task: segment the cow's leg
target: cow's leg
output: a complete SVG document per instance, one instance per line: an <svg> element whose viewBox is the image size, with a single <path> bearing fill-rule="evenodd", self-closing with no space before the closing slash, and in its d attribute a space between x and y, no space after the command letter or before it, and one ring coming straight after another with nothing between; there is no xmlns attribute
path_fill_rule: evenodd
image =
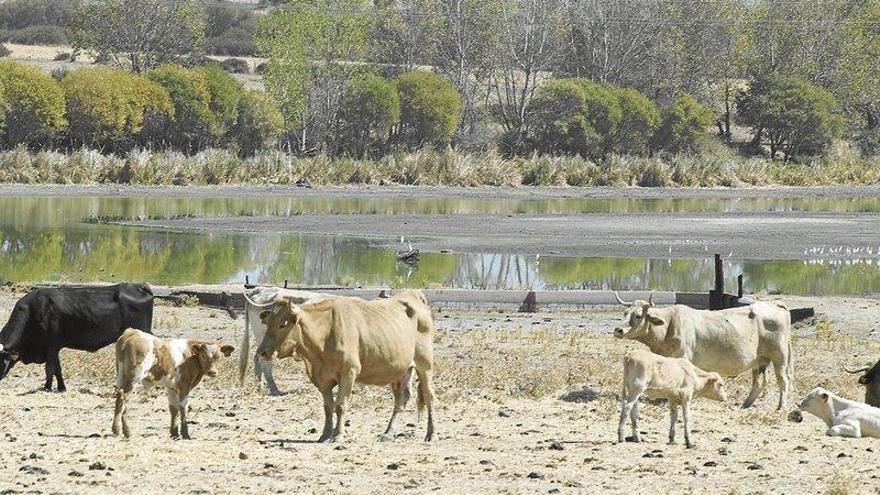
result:
<svg viewBox="0 0 880 495"><path fill-rule="evenodd" d="M328 442L331 440L333 431L333 418L334 400L332 391L335 383L329 380L318 385L323 398L325 418L323 430L318 442Z"/></svg>
<svg viewBox="0 0 880 495"><path fill-rule="evenodd" d="M180 410L179 405L179 400L177 391L167 387L166 392L168 402L169 412L171 417L171 421L169 431L171 438L179 438L178 415Z"/></svg>
<svg viewBox="0 0 880 495"><path fill-rule="evenodd" d="M685 443L687 448L692 448L693 445L690 440L690 405L691 401L687 399L682 402L682 411L683 415L684 431Z"/></svg>
<svg viewBox="0 0 880 495"><path fill-rule="evenodd" d="M829 436L861 438L860 425L859 421L853 423L843 423L837 424L829 428L825 433Z"/></svg>
<svg viewBox="0 0 880 495"><path fill-rule="evenodd" d="M122 388L118 388L116 394L115 410L112 428L113 434L117 436L122 432L125 437L129 437L130 433L126 419L127 407L127 391Z"/></svg>
<svg viewBox="0 0 880 495"><path fill-rule="evenodd" d="M779 390L779 400L777 410L782 410L788 400L788 393L790 389L790 385L789 376L786 369L786 364L784 360L778 360L774 362L774 370Z"/></svg>
<svg viewBox="0 0 880 495"><path fill-rule="evenodd" d="M742 408L748 408L752 406L758 397L761 391L761 388L759 384L759 380L763 374L768 363L760 363L752 368L752 386L748 396L742 404Z"/></svg>
<svg viewBox="0 0 880 495"><path fill-rule="evenodd" d="M273 361L261 360L263 374L268 387L270 395L275 396L280 396L284 395L279 389L276 382L274 378L274 366L272 362Z"/></svg>
<svg viewBox="0 0 880 495"><path fill-rule="evenodd" d="M669 441L670 445L675 443L676 429L676 425L678 413L678 405L673 401L669 399L668 404L670 416Z"/></svg>
<svg viewBox="0 0 880 495"><path fill-rule="evenodd" d="M354 381L359 373L359 369L352 368L342 372L340 375L335 403L336 421L336 425L333 434L332 441L341 440L345 429L345 412L349 405L349 401Z"/></svg>
<svg viewBox="0 0 880 495"><path fill-rule="evenodd" d="M179 407L178 407L180 418L180 428L181 438L185 440L190 440L191 438L189 434L187 421L186 417L187 413L187 408L188 398L185 394L180 394L179 401Z"/></svg>
<svg viewBox="0 0 880 495"><path fill-rule="evenodd" d="M379 438L380 441L386 441L393 440L396 432L398 416L404 407L409 397L409 388L412 371L411 366L404 375L397 381L392 383L390 387L394 398L394 409L385 432Z"/></svg>
<svg viewBox="0 0 880 495"><path fill-rule="evenodd" d="M63 383L61 379L59 353L60 349L52 348L48 350L46 359L45 368L46 382L45 380L44 391L52 391L52 387L53 377L58 378L58 391L61 392L65 391Z"/></svg>
<svg viewBox="0 0 880 495"><path fill-rule="evenodd" d="M433 387L433 372L431 368L425 368L419 369L418 366L416 370L419 382L418 385L418 405L419 415L423 408L427 408L427 425L425 441L433 441L435 438L435 430L433 416L433 403L435 397Z"/></svg>

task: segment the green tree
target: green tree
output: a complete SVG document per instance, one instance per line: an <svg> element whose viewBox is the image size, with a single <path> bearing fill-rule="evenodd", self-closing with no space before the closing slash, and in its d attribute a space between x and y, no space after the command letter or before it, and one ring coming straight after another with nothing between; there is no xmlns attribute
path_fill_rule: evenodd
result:
<svg viewBox="0 0 880 495"><path fill-rule="evenodd" d="M246 156L251 155L258 151L277 145L278 141L284 130L284 124L283 117L275 104L269 96L262 92L251 90L246 90L239 101L238 118L231 130L231 137L237 143L240 154Z"/></svg>
<svg viewBox="0 0 880 495"><path fill-rule="evenodd" d="M637 155L646 155L650 149L651 139L660 123L660 112L655 103L643 94L632 88L614 89L617 100L617 104L620 109L620 118L614 128L609 146L613 151L620 154Z"/></svg>
<svg viewBox="0 0 880 495"><path fill-rule="evenodd" d="M737 99L738 116L741 123L753 128L755 145L767 141L771 158L775 158L778 151L782 152L785 162L796 156L816 154L822 151L842 129L843 121L836 113L837 101L831 93L801 78L789 76L772 76L751 81L748 90L741 92Z"/></svg>
<svg viewBox="0 0 880 495"><path fill-rule="evenodd" d="M365 11L363 2L356 0L291 0L286 8L276 10L261 20L256 40L261 54L268 59L262 75L268 90L279 104L288 129L297 139L296 148L302 152L321 150L335 134L336 112L348 78L361 70L356 64L348 63L358 59L364 53L373 18Z"/></svg>
<svg viewBox="0 0 880 495"><path fill-rule="evenodd" d="M709 137L707 129L712 123L713 113L688 94L681 94L663 109L661 123L652 139L652 149L675 153L695 153Z"/></svg>
<svg viewBox="0 0 880 495"><path fill-rule="evenodd" d="M444 145L449 144L459 125L462 108L462 99L453 85L438 75L430 72L415 70L403 74L397 78L396 85L400 100L400 124L397 130L396 137L401 143L414 148L430 145Z"/></svg>
<svg viewBox="0 0 880 495"><path fill-rule="evenodd" d="M346 153L359 158L363 157L373 150L381 149L387 141L392 127L401 121L400 99L396 89L392 83L378 76L370 74L351 80L340 105L339 120L339 142Z"/></svg>
<svg viewBox="0 0 880 495"><path fill-rule="evenodd" d="M47 146L66 125L64 95L58 83L50 76L36 67L12 61L0 61L0 82L6 101L5 127L0 135L0 147L13 147L22 143L37 146Z"/></svg>
<svg viewBox="0 0 880 495"><path fill-rule="evenodd" d="M174 111L169 94L164 88L142 76L108 68L78 69L66 75L60 83L64 91L69 124L67 134L70 144L106 147L116 150L124 150L136 144L144 144L145 127L173 119Z"/></svg>
<svg viewBox="0 0 880 495"><path fill-rule="evenodd" d="M149 70L167 62L181 62L187 57L201 53L205 30L202 10L196 0L101 0L93 2L82 2L74 21L76 42L75 48L94 52L99 59L107 60L115 66L138 72Z"/></svg>
<svg viewBox="0 0 880 495"><path fill-rule="evenodd" d="M218 140L229 131L238 119L239 109L239 103L243 95L244 89L241 83L215 63L211 63L194 70L198 75L204 78L209 94L209 107L214 116L216 124L211 133L217 141L209 144L214 145L220 144Z"/></svg>
<svg viewBox="0 0 880 495"><path fill-rule="evenodd" d="M856 120L856 130L859 135L863 150L870 153L876 152L880 147L880 137L877 132L880 127L880 27L880 0L867 0L848 17L843 29L843 37L841 53L841 62L835 77L835 85L842 105Z"/></svg>
<svg viewBox="0 0 880 495"><path fill-rule="evenodd" d="M174 109L174 119L161 129L157 129L157 135L149 137L154 141L160 141L177 148L187 151L194 151L211 142L219 133L220 124L212 108L212 96L207 76L204 71L187 69L175 64L166 64L148 72L146 76L163 87L169 93Z"/></svg>

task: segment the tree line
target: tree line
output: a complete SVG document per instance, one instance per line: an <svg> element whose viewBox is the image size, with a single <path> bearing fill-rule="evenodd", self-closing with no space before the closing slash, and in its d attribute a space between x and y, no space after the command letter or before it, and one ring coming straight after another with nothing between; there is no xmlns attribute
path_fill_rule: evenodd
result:
<svg viewBox="0 0 880 495"><path fill-rule="evenodd" d="M611 155L714 152L726 145L739 152L789 160L823 153L836 138L847 136L868 156L880 147L880 29L880 0L317 0L268 1L265 13L245 22L230 15L211 14L196 0L102 0L82 3L70 19L77 47L122 70L146 74L169 62L187 65L204 53L206 34L224 32L246 23L239 33L266 59L260 71L283 126L277 142L293 153L378 157L395 150L448 146L467 151L496 148L507 154L575 154L598 162ZM139 138L138 145L160 143L192 149L231 142L225 139L186 138L186 143ZM135 29L140 23L154 30Z"/></svg>

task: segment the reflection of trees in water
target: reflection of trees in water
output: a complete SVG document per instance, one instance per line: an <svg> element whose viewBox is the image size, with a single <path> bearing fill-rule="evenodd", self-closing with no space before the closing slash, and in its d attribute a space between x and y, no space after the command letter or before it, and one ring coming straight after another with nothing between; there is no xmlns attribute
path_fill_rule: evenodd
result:
<svg viewBox="0 0 880 495"><path fill-rule="evenodd" d="M225 281L240 266L246 261L244 249L237 249L235 236L196 236L157 232L144 232L127 229L73 230L66 232L60 230L21 232L6 228L0 231L3 239L0 260L0 276L13 281L36 281L66 278L77 281L110 280L141 280L156 283L178 284L192 282L217 283Z"/></svg>

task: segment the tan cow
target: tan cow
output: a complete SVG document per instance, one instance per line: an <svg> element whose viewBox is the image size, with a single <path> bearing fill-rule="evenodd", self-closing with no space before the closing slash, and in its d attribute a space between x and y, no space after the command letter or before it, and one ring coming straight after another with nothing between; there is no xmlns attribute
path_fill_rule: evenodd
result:
<svg viewBox="0 0 880 495"><path fill-rule="evenodd" d="M657 309L651 300L626 303L617 296L618 302L628 307L624 315L624 325L629 328L616 328L613 333L619 338L635 340L644 344L654 353L669 357L684 357L703 370L717 372L723 376L737 376L751 369L753 377L751 390L741 407L751 407L766 384L759 386L759 380L769 365L773 364L779 390L778 409L783 409L792 386L791 318L784 304L776 302L758 302L749 306L715 311L697 310L681 304Z"/></svg>
<svg viewBox="0 0 880 495"><path fill-rule="evenodd" d="M623 391L621 397L621 410L618 429L618 441L623 443L626 418L630 417L632 425L634 442L642 441L638 430L638 399L643 394L648 397L668 400L670 416L669 443L674 443L678 408L681 407L683 414L685 443L689 449L692 445L690 438L690 405L693 398L704 397L721 401L726 401L723 378L717 373L703 371L684 358L669 358L658 355L646 350L636 350L627 354L624 360L624 372Z"/></svg>
<svg viewBox="0 0 880 495"><path fill-rule="evenodd" d="M261 319L267 326L267 332L258 350L262 358L270 359L275 352L281 359L296 354L304 359L308 376L321 393L324 401L325 423L319 442L332 442L344 434L345 414L354 381L370 385L390 385L394 396L394 410L386 430L379 440L393 439L398 415L406 403L411 366L415 368L419 379L418 390L419 413L427 407L428 419L425 441L434 440L432 371L434 322L424 294L416 290L404 290L389 298L370 301L355 299L332 299L299 305L286 301L277 301L273 308L260 313ZM333 428L333 409L336 413L336 424ZM333 389L336 385L338 389L334 402Z"/></svg>
<svg viewBox="0 0 880 495"><path fill-rule="evenodd" d="M125 437L130 437L130 430L127 421L127 403L128 395L138 383L142 383L146 391L155 385L166 387L171 420L170 433L172 437L190 439L186 417L189 393L199 384L204 375L212 377L217 376L216 365L222 355L228 356L235 350L232 346L197 340L177 339L165 340L135 329L127 329L116 343L116 361L117 365L115 414L112 429L114 435L119 435L120 428ZM180 417L180 433L177 424L178 413Z"/></svg>

